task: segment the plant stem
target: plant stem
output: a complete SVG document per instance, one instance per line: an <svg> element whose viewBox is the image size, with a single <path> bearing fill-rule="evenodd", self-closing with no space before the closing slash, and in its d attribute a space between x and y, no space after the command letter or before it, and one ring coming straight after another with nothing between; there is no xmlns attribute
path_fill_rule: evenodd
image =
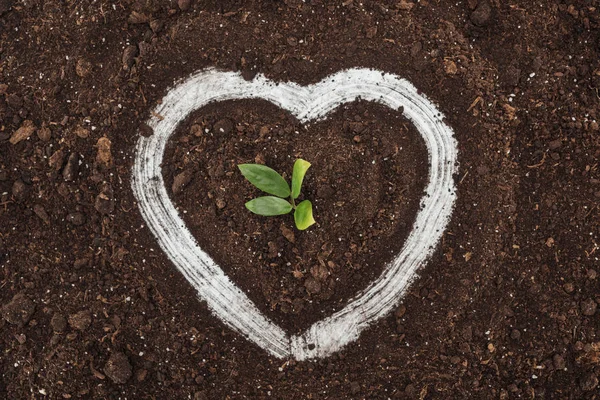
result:
<svg viewBox="0 0 600 400"><path fill-rule="evenodd" d="M294 210L296 209L296 207L294 199L291 195L290 198L290 202Z"/></svg>

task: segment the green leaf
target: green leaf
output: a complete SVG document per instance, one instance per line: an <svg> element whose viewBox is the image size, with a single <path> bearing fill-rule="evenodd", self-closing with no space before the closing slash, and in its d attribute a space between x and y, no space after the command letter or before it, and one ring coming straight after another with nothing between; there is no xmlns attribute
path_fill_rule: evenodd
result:
<svg viewBox="0 0 600 400"><path fill-rule="evenodd" d="M294 213L294 218L296 226L299 230L304 230L315 223L315 221L313 218L312 208L312 204L309 200L305 200L298 204Z"/></svg>
<svg viewBox="0 0 600 400"><path fill-rule="evenodd" d="M271 196L263 196L265 197L260 197L247 202L245 205L247 209L256 214L264 216L270 216L281 215L289 213L292 209L292 205L287 201L283 199L277 197Z"/></svg>
<svg viewBox="0 0 600 400"><path fill-rule="evenodd" d="M295 200L299 196L301 189L302 183L307 170L308 170L311 165L310 163L302 159L297 159L295 163L293 168L292 181L292 196Z"/></svg>
<svg viewBox="0 0 600 400"><path fill-rule="evenodd" d="M290 189L288 184L282 176L273 169L263 165L257 164L241 164L237 166L246 179L259 189L267 193L275 195L284 198L290 196Z"/></svg>

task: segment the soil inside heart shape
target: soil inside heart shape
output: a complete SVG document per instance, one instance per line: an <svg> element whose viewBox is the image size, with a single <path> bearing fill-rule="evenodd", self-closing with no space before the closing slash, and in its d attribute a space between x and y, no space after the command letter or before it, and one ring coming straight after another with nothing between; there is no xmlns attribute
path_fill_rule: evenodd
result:
<svg viewBox="0 0 600 400"><path fill-rule="evenodd" d="M304 330L314 323L338 310L379 275L385 266L401 249L413 225L428 177L427 150L420 134L400 112L372 102L358 101L346 104L333 111L322 121L304 125L288 112L265 100L236 100L210 104L194 112L178 127L168 143L162 167L166 187L181 216L201 247L248 296L262 312L290 333ZM300 157L312 163L303 186L302 196L313 201L318 224L302 232L295 229L292 215L265 218L252 214L244 206L244 202L263 194L243 179L236 164L251 162L267 164L289 178L294 160Z"/></svg>
<svg viewBox="0 0 600 400"><path fill-rule="evenodd" d="M244 80L240 74L210 70L200 71L172 88L155 110L138 140L132 175L132 188L142 216L166 255L207 304L213 313L229 326L276 357L293 357L299 360L322 357L332 354L357 339L362 331L387 314L396 306L418 271L436 247L449 221L456 197L454 177L457 167L457 144L452 131L444 122L440 111L410 83L393 75L365 69L351 69L336 73L313 85L302 86L292 83L275 83L258 74L252 81ZM338 311L321 319L300 335L290 334L265 315L239 286L235 284L197 242L182 219L166 189L162 167L166 145L178 126L193 112L213 102L251 98L269 101L288 111L304 123L320 120L340 107L359 98L387 105L391 110L400 110L413 123L423 139L428 153L428 181L412 228L401 249L376 279ZM215 228L200 220L203 230L210 232ZM218 129L224 132L227 127L223 126ZM240 251L232 247L231 252Z"/></svg>

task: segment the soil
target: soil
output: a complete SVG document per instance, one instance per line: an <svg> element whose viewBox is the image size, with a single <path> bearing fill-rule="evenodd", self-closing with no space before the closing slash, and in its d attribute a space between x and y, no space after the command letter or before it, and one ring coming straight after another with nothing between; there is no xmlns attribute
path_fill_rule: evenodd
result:
<svg viewBox="0 0 600 400"><path fill-rule="evenodd" d="M399 112L372 103L360 102L341 107L324 121L304 126L288 113L265 101L218 102L200 110L179 128L166 153L163 168L166 184L181 214L200 244L264 312L290 331L301 331L340 308L380 274L383 268L400 249L413 224L425 186L428 168L427 151L419 133ZM292 214L276 218L262 218L252 214L244 207L244 203L263 194L245 181L236 165L247 162L265 164L282 172L289 182L295 158L310 160L311 165L298 200L312 199L317 225L304 232L296 231Z"/></svg>
<svg viewBox="0 0 600 400"><path fill-rule="evenodd" d="M593 399L600 395L600 335L598 275L599 223L600 6L591 0L508 0L296 1L165 1L77 2L0 0L0 398L117 398L452 399L528 398ZM369 67L403 76L435 102L454 130L459 146L458 201L444 238L395 313L374 325L343 351L323 360L302 362L272 358L218 321L161 252L139 213L129 184L135 143L151 111L174 83L205 67L239 71L249 80L258 72L273 80L310 84L346 67ZM324 121L304 126L276 107L257 100L208 105L182 125L165 162L167 181L190 169L190 182L173 196L188 224L209 252L266 313L293 332L339 307L373 278L401 243L417 209L427 165L423 147L413 128L393 111L360 101L337 111ZM259 194L236 173L236 163L260 161L288 174L296 156L311 161L303 196L315 201L318 224L289 242L281 227L293 228L290 216L265 219L246 213L242 203ZM216 245L219 240L231 242L238 233L245 253L228 254ZM218 226L213 238L193 224L198 217ZM233 129L226 135L209 134L223 121ZM392 160L383 160L394 145L404 148ZM206 125L199 137L190 132L192 125ZM260 139L263 126L276 141ZM381 179L394 183L394 196ZM369 127L358 134L353 124ZM371 187L358 184L372 178Z"/></svg>

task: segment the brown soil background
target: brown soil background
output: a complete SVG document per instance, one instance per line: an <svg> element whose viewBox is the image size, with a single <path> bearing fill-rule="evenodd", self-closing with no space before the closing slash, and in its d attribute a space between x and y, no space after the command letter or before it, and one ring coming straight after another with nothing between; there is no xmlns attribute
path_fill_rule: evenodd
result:
<svg viewBox="0 0 600 400"><path fill-rule="evenodd" d="M0 306L0 398L137 398L413 399L511 398L598 399L600 348L598 249L600 178L598 171L600 99L600 7L594 0L551 1L445 0L355 1L163 1L0 1ZM164 257L137 211L130 187L132 157L138 131L151 110L174 82L205 66L240 71L248 78L259 72L274 80L312 83L346 67L371 67L407 78L439 105L456 134L459 146L458 202L444 239L395 314L374 325L347 349L325 360L298 363L274 359L222 325L207 309ZM273 314L292 322L294 315L274 308ZM343 126L343 114L330 120Z"/></svg>

